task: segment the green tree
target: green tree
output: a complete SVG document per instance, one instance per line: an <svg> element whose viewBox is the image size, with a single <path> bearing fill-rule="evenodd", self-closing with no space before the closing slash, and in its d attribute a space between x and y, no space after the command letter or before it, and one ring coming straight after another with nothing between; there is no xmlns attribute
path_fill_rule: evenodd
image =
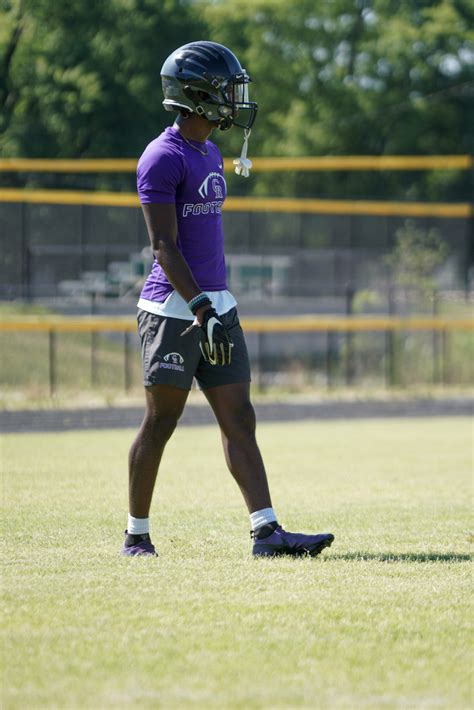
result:
<svg viewBox="0 0 474 710"><path fill-rule="evenodd" d="M53 0L3 0L0 6L0 105L2 117L0 127L0 150L3 155L37 157L136 157L148 141L160 132L171 118L162 111L160 73L162 60L176 47L203 34L205 30L193 5L185 0L96 0L92 3L74 0L64 3Z"/></svg>
<svg viewBox="0 0 474 710"><path fill-rule="evenodd" d="M240 55L255 81L254 93L261 107L252 141L255 155L434 154L471 152L473 148L474 104L474 41L472 5L465 0L424 1L362 0L335 0L323 3L305 0L292 3L264 0L235 2L218 0L205 5L205 13L213 38L230 46ZM413 177L401 174L357 175L287 175L277 182L282 194L381 195L439 198L448 191L459 200L461 186L467 195L468 187L465 174L451 174L446 178ZM259 181L259 190L266 193L275 183L274 176L268 175Z"/></svg>
<svg viewBox="0 0 474 710"><path fill-rule="evenodd" d="M225 43L238 55L254 79L252 90L261 107L251 139L250 155L440 154L473 152L474 113L474 14L470 0L292 0L96 0L91 4L79 0L0 0L0 153L9 156L43 157L134 157L172 118L162 110L159 71L164 58L176 47L199 37ZM470 199L469 175L465 172L419 174L394 172L368 173L310 173L262 174L248 181L231 178L231 191L304 196L413 198L417 199ZM216 139L228 156L239 152L242 138L240 129L223 136L216 131Z"/></svg>

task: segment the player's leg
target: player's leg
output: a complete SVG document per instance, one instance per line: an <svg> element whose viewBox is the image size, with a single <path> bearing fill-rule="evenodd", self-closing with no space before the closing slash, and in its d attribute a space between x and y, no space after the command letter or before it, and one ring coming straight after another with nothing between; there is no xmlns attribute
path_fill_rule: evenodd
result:
<svg viewBox="0 0 474 710"><path fill-rule="evenodd" d="M188 391L167 385L157 384L146 388L146 409L143 421L129 452L129 511L133 517L141 519L148 517L158 469L165 446L171 436L182 413L188 396Z"/></svg>
<svg viewBox="0 0 474 710"><path fill-rule="evenodd" d="M146 554L155 556L155 549L151 542L149 532L149 513L157 475L164 449L176 426L186 402L188 391L164 384L156 384L146 388L146 410L141 426L131 447L129 455L129 511L127 531L122 553L131 556Z"/></svg>
<svg viewBox="0 0 474 710"><path fill-rule="evenodd" d="M196 368L200 359L199 336L194 333L186 338L180 337L186 323L179 319L165 317L142 311L138 314L139 333L141 338L146 400L146 409L143 421L129 454L129 510L126 539L123 550L126 555L155 554L149 535L149 511L160 461L166 444L173 432L186 402Z"/></svg>
<svg viewBox="0 0 474 710"><path fill-rule="evenodd" d="M316 555L332 543L334 537L330 534L307 535L287 532L279 526L272 505L265 468L256 439L256 417L250 398L250 368L246 344L235 309L221 317L233 341L232 358L230 365L221 367L213 366L201 361L196 376L215 414L220 427L227 465L240 489L248 508L254 541L253 554L257 556L271 556L285 554L298 555L307 554Z"/></svg>
<svg viewBox="0 0 474 710"><path fill-rule="evenodd" d="M253 556L300 555L317 556L325 547L329 547L334 539L334 535L327 533L312 535L287 532L278 523L272 507L266 473L255 435L256 425L254 409L250 401L248 383L237 383L206 389L205 394L217 418L221 431L227 465L241 490L249 511L252 528L253 548Z"/></svg>
<svg viewBox="0 0 474 710"><path fill-rule="evenodd" d="M233 342L231 363L224 366L211 365L202 358L196 372L196 377L215 414L220 427L227 465L240 488L250 513L257 524L265 524L276 520L272 507L265 469L255 436L256 423L254 410L249 398L250 372L250 364L245 340L236 310L235 307L220 317Z"/></svg>
<svg viewBox="0 0 474 710"><path fill-rule="evenodd" d="M214 412L220 427L223 445L227 466L238 484L250 513L272 507L267 477L261 454L256 441L256 421L254 409L251 403L249 393L249 382L226 385L205 389L204 393Z"/></svg>

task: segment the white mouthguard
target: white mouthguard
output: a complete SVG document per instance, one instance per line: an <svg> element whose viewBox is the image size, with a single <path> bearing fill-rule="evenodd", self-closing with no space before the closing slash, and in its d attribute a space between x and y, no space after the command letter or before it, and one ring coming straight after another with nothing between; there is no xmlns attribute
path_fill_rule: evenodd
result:
<svg viewBox="0 0 474 710"><path fill-rule="evenodd" d="M244 142L242 148L240 158L232 160L235 167L235 173L244 177L249 177L249 173L252 166L252 161L247 158L248 140L251 133L251 129L244 129Z"/></svg>

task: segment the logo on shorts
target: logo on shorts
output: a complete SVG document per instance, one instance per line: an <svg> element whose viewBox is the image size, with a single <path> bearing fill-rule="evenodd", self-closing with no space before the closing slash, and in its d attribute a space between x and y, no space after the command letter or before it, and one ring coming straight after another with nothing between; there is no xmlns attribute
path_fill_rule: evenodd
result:
<svg viewBox="0 0 474 710"><path fill-rule="evenodd" d="M171 362L174 364L182 364L184 363L184 359L180 353L174 352L173 352L166 354L163 358L165 362Z"/></svg>
<svg viewBox="0 0 474 710"><path fill-rule="evenodd" d="M184 372L184 360L183 356L179 353L175 352L167 353L163 358L164 362L160 362L159 367L163 369L167 369L182 372Z"/></svg>

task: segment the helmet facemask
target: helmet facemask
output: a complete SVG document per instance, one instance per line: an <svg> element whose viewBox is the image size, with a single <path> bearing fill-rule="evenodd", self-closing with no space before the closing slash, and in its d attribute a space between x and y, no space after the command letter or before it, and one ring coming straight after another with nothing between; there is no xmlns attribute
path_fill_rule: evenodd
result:
<svg viewBox="0 0 474 710"><path fill-rule="evenodd" d="M246 129L250 129L254 122L257 110L257 103L249 101L248 85L251 78L244 72L233 76L230 80L220 80L216 78L206 77L206 84L199 82L183 85L183 93L192 105L191 111L218 125L220 130L227 130L234 125Z"/></svg>
<svg viewBox="0 0 474 710"><path fill-rule="evenodd" d="M250 78L244 70L242 74L234 75L231 80L227 82L222 92L225 103L219 107L219 113L223 114L231 120L231 124L245 129L250 130L256 118L257 104L249 100L249 88Z"/></svg>

